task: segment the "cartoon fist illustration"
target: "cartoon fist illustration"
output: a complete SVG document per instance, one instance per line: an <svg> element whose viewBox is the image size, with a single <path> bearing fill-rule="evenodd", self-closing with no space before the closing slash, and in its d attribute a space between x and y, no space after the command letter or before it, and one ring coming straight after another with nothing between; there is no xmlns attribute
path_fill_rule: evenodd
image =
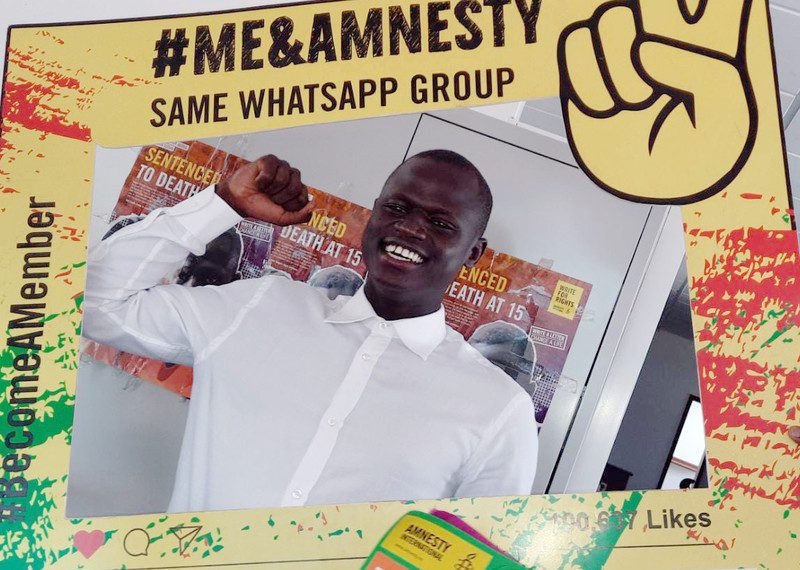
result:
<svg viewBox="0 0 800 570"><path fill-rule="evenodd" d="M600 186L615 195L642 202L684 204L704 199L724 189L746 162L754 145L758 119L756 104L746 64L746 38L752 0L717 0L709 9L708 0L620 0L602 4L588 20L576 22L563 30L558 47L562 109L572 150L584 171ZM700 39L699 28L716 30L732 21L738 24L735 53L723 53L684 38ZM674 32L669 38L662 32L671 25ZM657 26L662 34L644 29ZM691 11L688 1L697 5Z"/></svg>

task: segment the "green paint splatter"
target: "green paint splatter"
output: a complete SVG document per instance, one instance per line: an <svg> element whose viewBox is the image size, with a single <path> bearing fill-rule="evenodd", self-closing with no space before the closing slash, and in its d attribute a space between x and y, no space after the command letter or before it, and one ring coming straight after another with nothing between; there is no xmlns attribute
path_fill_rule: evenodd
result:
<svg viewBox="0 0 800 570"><path fill-rule="evenodd" d="M6 524L0 539L0 560L4 561L4 568L10 563L9 568L41 568L53 563L59 558L75 550L71 547L60 550L47 551L41 547L40 543L54 527L50 514L56 505L52 495L52 488L56 479L28 479L28 493L29 501L22 520L9 527ZM24 552L24 556L19 555Z"/></svg>
<svg viewBox="0 0 800 570"><path fill-rule="evenodd" d="M350 532L349 531L348 527L344 529L339 529L328 533L329 538L330 537L337 536L341 535L346 532Z"/></svg>
<svg viewBox="0 0 800 570"><path fill-rule="evenodd" d="M506 509L505 516L508 517L508 516L517 517L524 511L528 503L528 498L518 498L506 502Z"/></svg>
<svg viewBox="0 0 800 570"><path fill-rule="evenodd" d="M520 559L529 551L534 542L535 532L530 530L529 530L518 533L509 549L509 553L514 557Z"/></svg>
<svg viewBox="0 0 800 570"><path fill-rule="evenodd" d="M587 570L601 569L606 563L621 535L628 527L626 525L621 528L617 528L613 525L609 525L607 529L600 531L596 531L592 533L592 543L593 547L587 552L580 552L576 558L575 564L582 569ZM644 493L638 492L633 492L630 496L623 504L620 511L636 511Z"/></svg>
<svg viewBox="0 0 800 570"><path fill-rule="evenodd" d="M763 348L771 343L787 332L790 328L785 328L775 331L766 341L760 345L760 348Z"/></svg>

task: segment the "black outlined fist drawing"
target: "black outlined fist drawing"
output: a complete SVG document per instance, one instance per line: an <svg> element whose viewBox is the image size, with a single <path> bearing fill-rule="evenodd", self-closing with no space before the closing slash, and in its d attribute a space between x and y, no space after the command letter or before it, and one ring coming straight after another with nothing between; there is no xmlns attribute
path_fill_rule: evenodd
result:
<svg viewBox="0 0 800 570"><path fill-rule="evenodd" d="M581 167L601 187L619 196L642 202L684 204L704 199L724 189L746 163L754 144L758 123L756 103L746 64L746 40L752 0L618 0L602 4L589 19L572 24L562 32L558 47L562 108L571 147ZM736 38L733 53L727 53L685 40L686 30L710 25L729 26L735 21L739 28L729 30ZM659 25L658 34L648 30L647 10L675 11L667 26ZM664 34L673 23L674 33Z"/></svg>

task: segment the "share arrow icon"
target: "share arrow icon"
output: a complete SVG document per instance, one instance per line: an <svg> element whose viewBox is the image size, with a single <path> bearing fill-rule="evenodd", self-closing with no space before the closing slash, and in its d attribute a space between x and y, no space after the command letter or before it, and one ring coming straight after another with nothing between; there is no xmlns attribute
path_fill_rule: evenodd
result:
<svg viewBox="0 0 800 570"><path fill-rule="evenodd" d="M168 530L178 539L179 545L179 554L183 555L189 547L202 528L201 524L192 526L182 526L172 527Z"/></svg>

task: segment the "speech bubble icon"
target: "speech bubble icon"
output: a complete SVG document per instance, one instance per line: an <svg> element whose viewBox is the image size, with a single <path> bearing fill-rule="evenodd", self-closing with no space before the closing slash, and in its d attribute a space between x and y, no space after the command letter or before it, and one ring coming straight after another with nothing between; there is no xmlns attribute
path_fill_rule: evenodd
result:
<svg viewBox="0 0 800 570"><path fill-rule="evenodd" d="M150 542L149 534L143 528L134 528L128 532L125 536L123 544L126 553L132 556L147 556Z"/></svg>

